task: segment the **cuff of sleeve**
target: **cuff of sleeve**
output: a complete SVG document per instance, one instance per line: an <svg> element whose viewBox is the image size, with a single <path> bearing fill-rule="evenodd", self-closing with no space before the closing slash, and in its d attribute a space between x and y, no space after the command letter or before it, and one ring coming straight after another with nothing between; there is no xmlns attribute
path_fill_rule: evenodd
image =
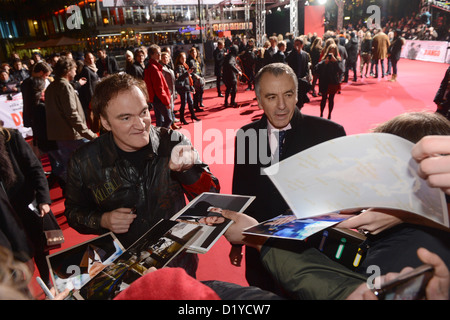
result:
<svg viewBox="0 0 450 320"><path fill-rule="evenodd" d="M182 172L173 171L173 173L179 182L184 185L191 185L195 183L200 179L201 173L196 165L194 165L194 166L187 170L183 172Z"/></svg>
<svg viewBox="0 0 450 320"><path fill-rule="evenodd" d="M106 230L101 226L101 222L102 214L91 214L85 219L87 219L86 224L90 229L97 230L98 232L102 232Z"/></svg>

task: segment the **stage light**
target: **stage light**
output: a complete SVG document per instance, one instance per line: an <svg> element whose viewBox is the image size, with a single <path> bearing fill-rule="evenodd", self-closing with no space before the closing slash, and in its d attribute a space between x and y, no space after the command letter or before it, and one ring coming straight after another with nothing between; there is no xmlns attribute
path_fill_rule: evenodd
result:
<svg viewBox="0 0 450 320"><path fill-rule="evenodd" d="M321 5L322 5L326 4L327 0L319 0L319 2L317 2Z"/></svg>

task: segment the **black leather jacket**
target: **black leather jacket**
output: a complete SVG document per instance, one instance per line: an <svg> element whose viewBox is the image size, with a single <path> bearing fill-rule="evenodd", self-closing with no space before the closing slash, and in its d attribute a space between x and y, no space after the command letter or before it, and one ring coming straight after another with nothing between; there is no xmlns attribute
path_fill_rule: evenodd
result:
<svg viewBox="0 0 450 320"><path fill-rule="evenodd" d="M169 219L185 206L185 193L189 200L203 192L219 192L220 188L218 179L211 174L207 165L203 163L199 163L184 173L173 172L169 169L168 165L173 147L178 144L192 145L190 141L179 132L152 126L150 133L150 146L144 156L148 159L144 169L141 173L127 160L120 157L111 132L106 133L75 151L69 163L65 207L65 212L69 225L82 234L101 234L109 231L100 226L101 217L103 213L122 207L129 208L136 207L137 217L131 225L128 233L116 235L123 245L127 248L152 226L161 219Z"/></svg>

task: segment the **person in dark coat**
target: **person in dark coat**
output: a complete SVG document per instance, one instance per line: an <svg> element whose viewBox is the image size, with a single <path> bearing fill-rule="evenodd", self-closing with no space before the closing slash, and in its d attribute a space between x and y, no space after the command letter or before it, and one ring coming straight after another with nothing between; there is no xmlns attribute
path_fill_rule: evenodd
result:
<svg viewBox="0 0 450 320"><path fill-rule="evenodd" d="M322 49L323 41L321 37L316 37L313 43L312 42L310 53L312 66L311 67L313 75L312 85L312 89L311 89L313 97L317 97L315 90L316 85L318 80L318 76L316 72L315 71L315 67L318 63L320 61L320 57Z"/></svg>
<svg viewBox="0 0 450 320"><path fill-rule="evenodd" d="M363 73L366 78L367 78L369 70L370 60L371 62L372 42L372 36L370 31L367 31L365 34L363 39L361 43L360 56L361 57L360 64L360 70L361 78L363 78ZM364 72L364 66L366 66L366 70L364 74L363 70Z"/></svg>
<svg viewBox="0 0 450 320"><path fill-rule="evenodd" d="M32 245L29 241L22 223L16 213L10 202L5 190L4 185L8 186L9 179L14 178L12 165L10 160L3 148L5 147L4 141L4 136L0 134L0 176L1 174L0 184L4 187L0 187L0 246L11 251L15 259L25 263L29 266L30 270L33 268L32 263L33 250L31 248Z"/></svg>
<svg viewBox="0 0 450 320"><path fill-rule="evenodd" d="M335 94L339 92L341 87L340 79L344 69L343 63L338 51L337 45L332 44L327 47L324 55L322 56L322 60L317 64L316 69L319 76L319 91L321 92L322 98L320 106L320 117L323 117L323 113L326 105L328 99L328 119L331 119L331 114L333 110L334 106L334 100Z"/></svg>
<svg viewBox="0 0 450 320"><path fill-rule="evenodd" d="M248 86L246 90L252 90L252 87L254 87L255 67L256 61L256 57L254 51L254 39L249 39L249 40L244 50L239 56L240 60L241 59L244 76L247 82Z"/></svg>
<svg viewBox="0 0 450 320"><path fill-rule="evenodd" d="M58 180L58 178L53 171L57 172L60 165L58 156L58 148L56 142L47 138L47 125L44 94L46 80L41 77L30 77L31 87L31 99L33 118L33 122L31 127L33 132L33 142L39 149L42 153L47 153L52 169L52 174L48 177L49 182Z"/></svg>
<svg viewBox="0 0 450 320"><path fill-rule="evenodd" d="M433 101L437 106L436 112L441 114L450 120L450 67L449 67L446 72L440 84L438 91L437 91Z"/></svg>
<svg viewBox="0 0 450 320"><path fill-rule="evenodd" d="M216 87L218 95L218 97L223 97L220 86L221 86L222 76L222 68L225 54L224 47L224 42L221 40L219 40L215 49L213 53L214 63L214 73L216 77Z"/></svg>
<svg viewBox="0 0 450 320"><path fill-rule="evenodd" d="M97 53L98 53L98 58L96 62L96 65L98 70L97 72L100 78L116 73L120 71L117 61L114 57L108 56L105 49L99 49Z"/></svg>
<svg viewBox="0 0 450 320"><path fill-rule="evenodd" d="M35 100L35 94L33 91L33 78L37 77L42 78L46 81L52 72L52 67L46 62L43 61L34 65L32 69L31 76L22 82L21 88L23 99L23 117L24 127L32 127L34 121L33 116L33 108Z"/></svg>
<svg viewBox="0 0 450 320"><path fill-rule="evenodd" d="M194 82L194 86L195 90L193 98L195 112L202 112L204 107L203 103L203 99L205 80L203 74L204 63L199 51L195 46L190 49L188 54L186 63L191 66L194 65L194 71L191 76Z"/></svg>
<svg viewBox="0 0 450 320"><path fill-rule="evenodd" d="M34 65L30 77L24 80L21 86L23 101L23 119L25 127L31 127L33 132L33 145L37 146L42 153L47 153L50 163L52 172L48 178L49 184L50 186L57 181L62 184L64 183L58 176L58 171L61 169L60 158L56 142L48 139L47 132L47 125L44 92L49 81L48 77L52 71L51 66L43 61Z"/></svg>
<svg viewBox="0 0 450 320"><path fill-rule="evenodd" d="M354 77L353 78L353 82L357 82L357 70L356 66L358 57L358 40L355 33L351 31L350 36L350 40L346 43L345 47L347 52L348 57L345 62L345 73L343 82L348 82L349 74L349 73L350 68L353 72Z"/></svg>
<svg viewBox="0 0 450 320"><path fill-rule="evenodd" d="M144 62L145 60L145 53L143 49L139 48L137 49L136 49L133 55L134 59L129 63L127 61L127 66L126 73L127 73L138 79L144 80L144 71L146 66Z"/></svg>
<svg viewBox="0 0 450 320"><path fill-rule="evenodd" d="M400 59L400 58L402 47L405 41L400 35L401 34L401 30L395 30L394 33L394 37L388 49L388 58L391 62L392 66L392 72L393 70L392 76L390 80L391 81L393 82L397 80L397 73L398 71L397 64Z"/></svg>
<svg viewBox="0 0 450 320"><path fill-rule="evenodd" d="M255 91L260 109L264 109L264 115L258 120L243 127L236 133L235 156L232 189L233 194L241 194L257 196L245 212L259 221L264 221L286 212L289 207L269 177L261 173L261 169L273 164L275 160L271 161L271 154L274 150L270 137L277 136L280 130L286 130L281 156L276 157L280 161L308 148L328 140L346 135L344 128L340 125L325 119L302 114L296 104L297 94L297 76L287 64L275 63L266 66L260 70L255 79ZM255 250L247 246L245 250L246 262L246 278L249 284L274 292L279 293L276 282L261 263L259 253ZM270 101L281 101L283 96L285 104ZM279 116L281 107L285 116Z"/></svg>
<svg viewBox="0 0 450 320"><path fill-rule="evenodd" d="M1 179L10 203L24 227L28 238L32 246L34 259L42 279L46 284L51 285L47 263L45 257L49 253L45 251L45 240L43 232L43 216L47 214L52 214L50 207L51 201L48 184L41 162L35 155L33 151L29 145L18 131L13 129L7 129L0 126L0 144L1 158L7 159L5 163L9 160L10 166L0 168ZM36 200L36 212L30 209L29 205Z"/></svg>
<svg viewBox="0 0 450 320"><path fill-rule="evenodd" d="M88 126L92 131L97 132L99 131L99 119L94 119L91 111L90 104L94 91L96 85L100 79L97 73L98 70L95 63L95 58L93 54L87 51L84 56L84 64L83 68L80 73L76 76L75 80L84 79L86 80L86 83L78 89L78 95L83 108Z"/></svg>
<svg viewBox="0 0 450 320"><path fill-rule="evenodd" d="M13 64L13 66L10 71L11 78L15 81L20 85L22 84L24 80L28 78L30 75L29 71L24 68L21 60L19 59L14 59Z"/></svg>
<svg viewBox="0 0 450 320"><path fill-rule="evenodd" d="M20 92L20 86L17 82L12 79L7 71L3 69L0 69L0 94L9 94L16 93Z"/></svg>
<svg viewBox="0 0 450 320"><path fill-rule="evenodd" d="M286 57L285 53L286 49L286 44L284 41L280 41L277 46L278 46L278 51L273 55L272 60L273 62L286 63Z"/></svg>
<svg viewBox="0 0 450 320"><path fill-rule="evenodd" d="M271 36L269 39L270 43L270 47L265 50L264 53L264 65L266 65L274 62L273 60L273 56L278 50L278 46L277 48L278 42L278 38L275 36Z"/></svg>
<svg viewBox="0 0 450 320"><path fill-rule="evenodd" d="M194 66L190 67L186 62L186 54L183 52L181 52L176 59L175 64L175 78L176 76L175 88L177 92L180 96L181 101L179 110L180 116L180 122L185 125L189 124L185 119L185 108L187 102L188 108L190 112L192 121L193 120L199 121L200 120L196 117L192 98L191 93L194 92L193 81L191 74L194 72Z"/></svg>
<svg viewBox="0 0 450 320"><path fill-rule="evenodd" d="M304 103L309 101L309 99L306 95L310 88L310 84L308 78L310 74L310 64L311 60L310 56L307 52L303 50L303 41L301 37L297 37L294 41L294 48L289 54L286 60L287 64L292 68L297 76L298 80L298 100L297 105L300 110L303 107Z"/></svg>
<svg viewBox="0 0 450 320"><path fill-rule="evenodd" d="M237 67L236 64L236 59L239 48L235 45L231 45L229 52L225 57L223 67L223 78L226 88L225 95L225 99L224 106L227 107L228 105L228 97L231 96L230 104L232 107L236 106L235 100L237 88L237 75L242 73Z"/></svg>

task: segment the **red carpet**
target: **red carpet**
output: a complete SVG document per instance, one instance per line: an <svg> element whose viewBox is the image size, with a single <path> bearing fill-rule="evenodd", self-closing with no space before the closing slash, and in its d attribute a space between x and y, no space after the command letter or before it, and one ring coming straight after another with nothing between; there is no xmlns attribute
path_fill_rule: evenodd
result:
<svg viewBox="0 0 450 320"><path fill-rule="evenodd" d="M344 126L348 135L367 132L376 125L404 112L426 110L435 111L435 106L432 101L447 68L447 64L430 63L403 59L398 63L399 73L397 82L389 82L388 79L359 78L357 83L350 82L342 85L342 94L336 96L334 109L332 115L332 120ZM239 108L223 108L223 98L217 98L216 88L205 91L204 97L205 111L197 114L202 121L182 127L182 132L189 135L195 147L201 154L203 161L209 164L212 172L219 178L223 193L231 193L231 189L234 149L234 132L242 126L261 117L262 111L258 108L253 91L244 91L245 87L240 85L236 99L240 106ZM247 285L244 274L245 266L235 267L229 263L228 257L230 245L223 237L208 253L200 256L200 264L197 274L198 280L219 280L231 282L243 285ZM53 202L52 208L64 230L66 240L63 249L84 241L92 237L80 234L68 227L62 214L64 207L60 189L56 188L51 191ZM320 97L316 98L310 97L311 101L302 109L302 113L319 116ZM179 104L179 98L174 109L178 110ZM190 122L189 111L185 119ZM31 288L37 288L34 282ZM350 79L354 78L350 72ZM325 115L329 114L326 108Z"/></svg>

